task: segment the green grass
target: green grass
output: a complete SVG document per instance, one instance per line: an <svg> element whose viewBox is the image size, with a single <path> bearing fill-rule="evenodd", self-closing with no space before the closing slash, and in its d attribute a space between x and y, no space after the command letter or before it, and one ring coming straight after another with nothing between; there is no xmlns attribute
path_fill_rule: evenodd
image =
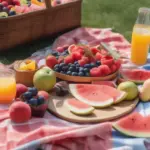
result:
<svg viewBox="0 0 150 150"><path fill-rule="evenodd" d="M137 15L139 7L150 7L150 1L148 0L136 0L138 1L132 0L83 0L82 19L82 25L88 27L105 28L109 27L113 29L113 31L118 32L122 34L130 41L131 39L131 35L133 26L136 20ZM0 57L0 61L7 64L12 62L17 59L23 59L29 57L33 52L38 50L39 49L49 46L55 40L53 39L44 39L46 40L41 40L28 45L20 46L16 48L12 49L8 52L1 53Z"/></svg>

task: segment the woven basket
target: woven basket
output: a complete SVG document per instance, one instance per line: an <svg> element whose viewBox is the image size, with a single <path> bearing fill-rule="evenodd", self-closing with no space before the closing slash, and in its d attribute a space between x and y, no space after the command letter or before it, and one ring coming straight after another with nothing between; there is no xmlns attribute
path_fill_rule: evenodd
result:
<svg viewBox="0 0 150 150"><path fill-rule="evenodd" d="M60 32L74 28L80 26L81 22L81 4L82 0L78 0L68 3L56 6L57 7L52 7L50 1L52 0L45 0L46 9L41 10L27 13L6 18L1 18L0 21L0 51L17 46L18 45L26 43L31 41L34 40L48 36L51 36Z"/></svg>

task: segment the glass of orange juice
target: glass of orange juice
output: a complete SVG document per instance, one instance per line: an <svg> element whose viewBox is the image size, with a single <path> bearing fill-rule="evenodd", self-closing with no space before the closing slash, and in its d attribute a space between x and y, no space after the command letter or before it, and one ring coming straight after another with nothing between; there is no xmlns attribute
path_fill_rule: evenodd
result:
<svg viewBox="0 0 150 150"><path fill-rule="evenodd" d="M16 87L15 72L13 70L9 69L0 69L0 104L10 104L12 102L16 95Z"/></svg>
<svg viewBox="0 0 150 150"><path fill-rule="evenodd" d="M136 23L133 29L132 37L131 50L131 61L136 64L138 65L142 65L146 63L147 61L148 54L150 42L150 9L148 8L141 8L140 7L138 16L136 22Z"/></svg>

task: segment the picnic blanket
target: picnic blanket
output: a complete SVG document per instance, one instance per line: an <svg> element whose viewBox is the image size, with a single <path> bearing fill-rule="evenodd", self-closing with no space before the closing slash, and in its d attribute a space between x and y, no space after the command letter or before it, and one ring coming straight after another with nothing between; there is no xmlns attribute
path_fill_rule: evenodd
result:
<svg viewBox="0 0 150 150"><path fill-rule="evenodd" d="M82 124L72 123L61 119L56 117L48 112L46 112L44 118L33 118L25 123L17 124L10 121L8 110L9 106L4 105L0 105L0 150L35 150L40 147L45 150L150 150L150 139L142 138L132 138L124 135L113 129L111 123L109 122L93 124ZM124 59L124 65L131 67L131 64L129 60L130 54L130 43L120 34L112 32L111 29L78 28L61 36L57 39L51 47L46 48L42 51L38 51L30 57L34 59L40 64L40 60L53 50L54 50L58 47L67 45L75 43L85 43L91 46L99 45L101 41L106 42L112 48L117 50L121 54ZM150 102L144 103L140 102L137 107L134 111L138 111L145 116L150 114ZM1 64L0 68L7 67Z"/></svg>

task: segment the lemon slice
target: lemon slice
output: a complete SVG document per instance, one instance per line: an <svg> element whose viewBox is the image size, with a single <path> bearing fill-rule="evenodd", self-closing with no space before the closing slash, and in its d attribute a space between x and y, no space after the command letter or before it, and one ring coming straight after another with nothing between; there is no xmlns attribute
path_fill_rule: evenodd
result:
<svg viewBox="0 0 150 150"><path fill-rule="evenodd" d="M32 71L36 70L36 62L34 61L29 62L31 63L26 64L27 68L27 69Z"/></svg>
<svg viewBox="0 0 150 150"><path fill-rule="evenodd" d="M23 70L28 70L27 66L25 62L22 62L19 67L19 69L25 71Z"/></svg>

